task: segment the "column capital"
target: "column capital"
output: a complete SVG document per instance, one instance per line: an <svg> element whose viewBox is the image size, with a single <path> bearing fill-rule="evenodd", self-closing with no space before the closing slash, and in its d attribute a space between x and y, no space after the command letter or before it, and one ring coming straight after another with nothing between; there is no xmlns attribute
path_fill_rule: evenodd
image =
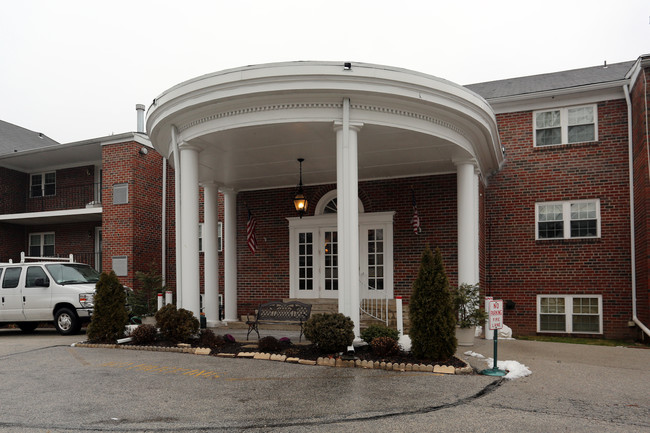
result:
<svg viewBox="0 0 650 433"><path fill-rule="evenodd" d="M221 185L219 185L219 190L221 193L228 194L238 194L238 190L237 190L234 188Z"/></svg>
<svg viewBox="0 0 650 433"><path fill-rule="evenodd" d="M213 187L219 189L220 185L220 184L214 181L206 181L204 182L200 182L200 186L204 187Z"/></svg>
<svg viewBox="0 0 650 433"><path fill-rule="evenodd" d="M202 148L196 145L188 143L184 141L178 144L178 146L179 150L183 151L184 150L193 150L198 152L202 152Z"/></svg>
<svg viewBox="0 0 650 433"><path fill-rule="evenodd" d="M478 168L477 163L475 159L471 159L467 158L469 159L453 159L452 162L456 167L464 165L471 165L475 167L476 168Z"/></svg>
<svg viewBox="0 0 650 433"><path fill-rule="evenodd" d="M358 132L364 125L364 123L360 122L351 122L349 123L350 129L354 130ZM343 127L343 122L338 120L335 120L333 124L333 128L336 132L337 131L341 130Z"/></svg>

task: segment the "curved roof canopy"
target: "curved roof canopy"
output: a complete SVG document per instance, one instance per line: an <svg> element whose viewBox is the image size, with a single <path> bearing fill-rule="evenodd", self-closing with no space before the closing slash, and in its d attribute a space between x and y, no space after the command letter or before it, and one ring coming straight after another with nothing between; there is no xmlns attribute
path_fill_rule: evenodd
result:
<svg viewBox="0 0 650 433"><path fill-rule="evenodd" d="M171 158L175 141L178 145L189 144L200 148L199 177L200 182L215 182L222 186L242 190L295 186L298 172L297 158L304 158L303 177L306 184L336 183L336 141L335 122L342 122L344 97L351 99L350 122L360 126L358 137L359 180L414 176L455 172L455 162L472 160L484 176L498 170L503 160L495 116L486 101L466 88L435 77L403 69L360 63L347 64L331 62L288 62L243 67L201 76L173 87L155 99L147 114L147 131L154 147L162 154Z"/></svg>

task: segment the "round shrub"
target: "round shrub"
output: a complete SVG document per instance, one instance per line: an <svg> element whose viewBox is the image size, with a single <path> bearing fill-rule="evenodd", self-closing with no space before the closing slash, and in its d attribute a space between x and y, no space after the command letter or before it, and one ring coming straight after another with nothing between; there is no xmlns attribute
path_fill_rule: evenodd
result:
<svg viewBox="0 0 650 433"><path fill-rule="evenodd" d="M375 338L382 337L389 337L397 341L399 338L399 332L395 329L390 328L382 324L373 324L364 329L361 333L361 337L366 343L370 344Z"/></svg>
<svg viewBox="0 0 650 433"><path fill-rule="evenodd" d="M384 357L396 355L400 353L400 348L396 340L390 337L377 337L370 342L373 354L377 356Z"/></svg>
<svg viewBox="0 0 650 433"><path fill-rule="evenodd" d="M349 345L351 345L354 339L354 324L352 320L340 313L329 314L314 314L305 322L304 329L304 335L309 340L323 353L328 353L345 351Z"/></svg>
<svg viewBox="0 0 650 433"><path fill-rule="evenodd" d="M145 324L139 326L132 331L130 335L133 339L133 342L138 345L142 345L149 344L155 341L157 336L157 330L155 326L149 324Z"/></svg>
<svg viewBox="0 0 650 433"><path fill-rule="evenodd" d="M167 339L175 343L188 341L194 335L199 331L199 322L190 310L181 309L176 309L176 305L168 304L162 308L156 313L155 317L157 325L162 335Z"/></svg>
<svg viewBox="0 0 650 433"><path fill-rule="evenodd" d="M258 342L258 347L261 352L277 352L281 350L281 344L276 338L271 336L261 338Z"/></svg>
<svg viewBox="0 0 650 433"><path fill-rule="evenodd" d="M225 343L223 337L214 334L213 330L207 329L202 329L200 333L196 343L197 347L209 348L213 350L224 345Z"/></svg>

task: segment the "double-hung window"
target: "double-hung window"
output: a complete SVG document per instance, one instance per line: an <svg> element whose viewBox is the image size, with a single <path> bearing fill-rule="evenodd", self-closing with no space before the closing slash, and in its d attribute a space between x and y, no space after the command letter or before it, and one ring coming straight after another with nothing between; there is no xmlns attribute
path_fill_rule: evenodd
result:
<svg viewBox="0 0 650 433"><path fill-rule="evenodd" d="M48 172L46 173L38 173L30 175L30 197L36 197L51 196L55 195L56 191L56 172Z"/></svg>
<svg viewBox="0 0 650 433"><path fill-rule="evenodd" d="M217 246L218 252L223 252L223 223L218 221L217 232ZM199 252L204 252L203 247L203 227L204 223L199 223Z"/></svg>
<svg viewBox="0 0 650 433"><path fill-rule="evenodd" d="M29 236L29 255L33 257L53 257L55 252L55 234L52 232L47 232L45 233L31 233Z"/></svg>
<svg viewBox="0 0 650 433"><path fill-rule="evenodd" d="M537 332L544 332L571 333L579 333L602 334L602 295L537 295Z"/></svg>
<svg viewBox="0 0 650 433"><path fill-rule="evenodd" d="M533 113L534 133L535 146L540 148L544 146L597 141L597 109L596 105L586 105L588 106L570 107L541 111L537 111Z"/></svg>
<svg viewBox="0 0 650 433"><path fill-rule="evenodd" d="M597 198L593 200L565 201L561 202L544 202L536 204L536 240L559 239L594 238L600 237L600 202Z"/></svg>

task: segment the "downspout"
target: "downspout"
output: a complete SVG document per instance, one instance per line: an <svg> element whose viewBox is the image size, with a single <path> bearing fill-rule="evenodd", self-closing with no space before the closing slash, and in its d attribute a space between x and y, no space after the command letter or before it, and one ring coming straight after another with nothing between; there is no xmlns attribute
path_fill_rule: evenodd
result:
<svg viewBox="0 0 650 433"><path fill-rule="evenodd" d="M641 322L637 315L636 273L636 259L635 236L635 215L634 192L633 153L633 144L632 107L629 92L629 86L626 84L623 89L627 105L628 117L628 132L629 174L630 196L630 224L631 242L630 246L631 252L631 275L632 297L632 305L633 321L646 335L650 336L650 329Z"/></svg>
<svg viewBox="0 0 650 433"><path fill-rule="evenodd" d="M182 281L182 271L180 250L177 246L182 245L181 232L181 205L180 182L180 158L177 140L178 131L174 125L172 125L171 132L171 140L175 169L174 173L175 177L175 225L176 275L176 302L177 308L182 308L182 287L179 286L179 282Z"/></svg>
<svg viewBox="0 0 650 433"><path fill-rule="evenodd" d="M161 225L161 247L162 251L161 264L161 281L163 289L166 285L166 249L167 245L166 232L166 210L167 178L167 160L164 156L162 159L162 196Z"/></svg>

